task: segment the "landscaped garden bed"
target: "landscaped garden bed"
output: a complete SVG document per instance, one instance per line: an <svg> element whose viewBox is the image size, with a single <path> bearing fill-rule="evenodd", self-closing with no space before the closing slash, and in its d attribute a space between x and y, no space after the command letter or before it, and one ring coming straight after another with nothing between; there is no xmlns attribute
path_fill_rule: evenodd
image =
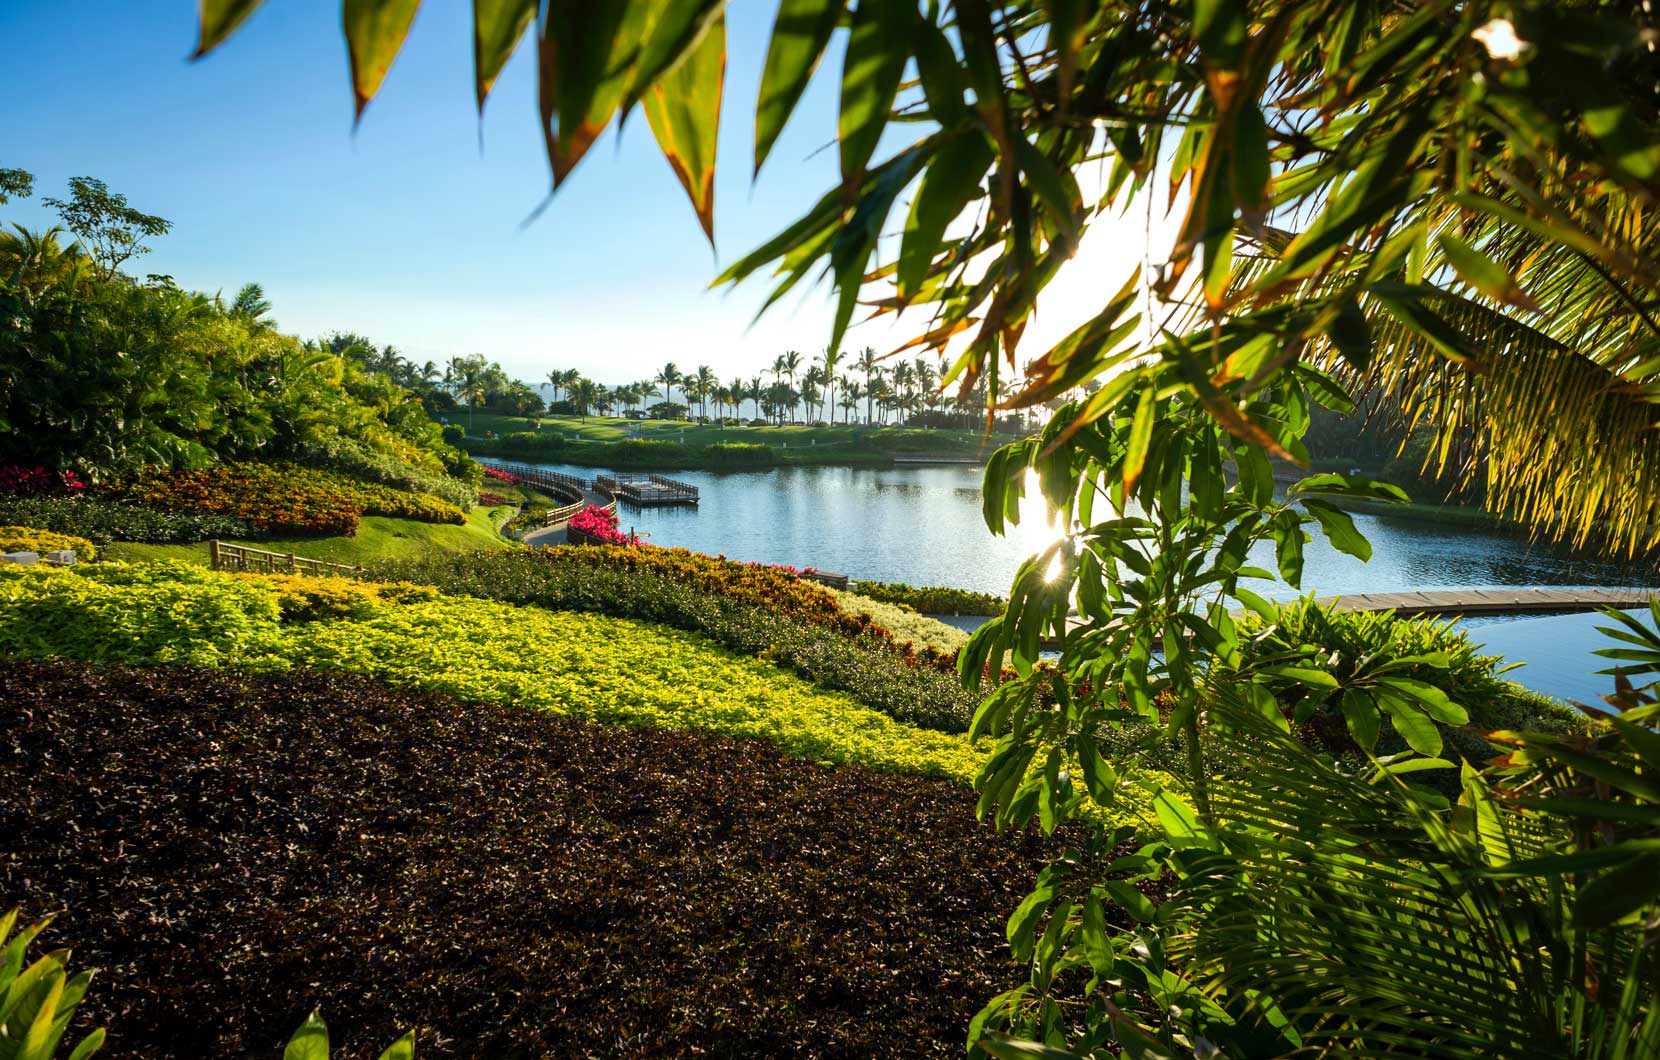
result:
<svg viewBox="0 0 1660 1060"><path fill-rule="evenodd" d="M148 470L132 480L105 488L105 493L161 510L218 512L244 519L263 532L350 535L364 514L404 517L426 522L464 524L466 514L457 506L433 495L416 493L294 464L215 464L197 471Z"/></svg>
<svg viewBox="0 0 1660 1060"><path fill-rule="evenodd" d="M1002 925L1061 838L993 832L973 819L973 796L959 784L791 759L764 742L679 731L626 729L399 689L337 672L251 676L228 670L132 669L10 659L0 671L0 835L0 889L34 914L67 907L49 942L74 948L78 966L101 968L82 1017L109 1025L111 1055L142 1057L273 1055L311 1006L321 1005L342 1057L367 1057L408 1027L419 1027L419 1056L958 1056L974 1011L1015 980Z"/></svg>

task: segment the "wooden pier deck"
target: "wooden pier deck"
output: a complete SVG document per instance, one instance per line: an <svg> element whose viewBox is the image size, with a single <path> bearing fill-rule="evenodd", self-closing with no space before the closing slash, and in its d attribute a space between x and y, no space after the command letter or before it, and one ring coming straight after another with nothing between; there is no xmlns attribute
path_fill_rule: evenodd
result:
<svg viewBox="0 0 1660 1060"><path fill-rule="evenodd" d="M1659 589L1583 587L1546 589L1508 588L1417 592L1361 594L1320 598L1318 603L1349 611L1393 611L1400 616L1461 616L1491 614L1560 613L1593 611L1606 607L1632 608L1646 606Z"/></svg>
<svg viewBox="0 0 1660 1060"><path fill-rule="evenodd" d="M595 488L612 495L623 502L638 507L651 507L675 505L697 505L699 501L699 489L689 484L657 475L650 475L643 478L619 478L611 476L597 476L594 482Z"/></svg>
<svg viewBox="0 0 1660 1060"><path fill-rule="evenodd" d="M548 511L542 527L525 536L526 543L534 543L533 537L547 532L564 530L572 517L590 505L615 511L617 499L584 479L530 465L491 461L488 465L514 475L565 503Z"/></svg>

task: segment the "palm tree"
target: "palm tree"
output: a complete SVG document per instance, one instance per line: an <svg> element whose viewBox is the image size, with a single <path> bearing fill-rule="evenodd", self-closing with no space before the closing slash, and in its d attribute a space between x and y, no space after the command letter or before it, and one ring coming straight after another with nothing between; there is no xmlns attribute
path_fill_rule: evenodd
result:
<svg viewBox="0 0 1660 1060"><path fill-rule="evenodd" d="M823 370L817 365L811 365L803 375L803 381L801 390L806 406L806 419L815 420L814 407L820 396L819 389L824 381Z"/></svg>
<svg viewBox="0 0 1660 1060"><path fill-rule="evenodd" d="M764 392L764 381L761 375L757 375L750 380L746 390L746 396L755 402L755 418L760 420L762 413L761 403Z"/></svg>
<svg viewBox="0 0 1660 1060"><path fill-rule="evenodd" d="M275 322L264 319L273 307L265 296L262 286L254 281L243 285L229 310L230 315L241 318L254 330L269 330L275 327Z"/></svg>
<svg viewBox="0 0 1660 1060"><path fill-rule="evenodd" d="M718 384L718 378L711 367L703 364L696 369L695 378L704 401L702 411L704 418L707 418L707 398L714 391Z"/></svg>
<svg viewBox="0 0 1660 1060"><path fill-rule="evenodd" d="M834 426L834 394L837 370L844 354L833 346L826 346L821 354L820 359L824 375L824 382L827 389L826 404L830 411L830 423Z"/></svg>
<svg viewBox="0 0 1660 1060"><path fill-rule="evenodd" d="M865 378L864 389L867 401L866 408L866 424L872 423L872 404L874 393L874 382L881 372L878 355L873 347L867 346L861 352L855 364L856 368L863 372Z"/></svg>
<svg viewBox="0 0 1660 1060"><path fill-rule="evenodd" d="M681 372L673 362L667 362L654 378L653 383L663 386L664 402L668 403L670 399L672 388L681 385L684 378Z"/></svg>
<svg viewBox="0 0 1660 1060"><path fill-rule="evenodd" d="M468 434L472 431L474 408L477 402L484 399L488 368L483 355L472 355L467 357L456 357L451 359L446 370L446 379L456 398L466 404L468 415Z"/></svg>
<svg viewBox="0 0 1660 1060"><path fill-rule="evenodd" d="M584 423L590 407L596 405L602 392L598 384L588 379L580 377L573 383L567 383L569 399L576 407Z"/></svg>
<svg viewBox="0 0 1660 1060"><path fill-rule="evenodd" d="M545 378L550 386L552 399L557 401L561 391L565 384L565 375L563 370L556 369L547 373Z"/></svg>
<svg viewBox="0 0 1660 1060"><path fill-rule="evenodd" d="M731 380L727 385L727 389L734 412L734 416L741 416L741 403L748 397L748 385L743 378L739 377Z"/></svg>

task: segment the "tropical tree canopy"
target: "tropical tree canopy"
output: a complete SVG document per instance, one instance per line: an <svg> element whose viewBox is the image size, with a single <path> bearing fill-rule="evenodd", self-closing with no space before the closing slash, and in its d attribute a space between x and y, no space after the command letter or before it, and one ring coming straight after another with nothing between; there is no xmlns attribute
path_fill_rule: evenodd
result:
<svg viewBox="0 0 1660 1060"><path fill-rule="evenodd" d="M1236 437L1293 458L1268 425L1239 410L1273 373L1314 362L1399 395L1406 416L1438 425L1437 459L1487 477L1491 502L1554 534L1605 533L1628 548L1655 542L1660 522L1660 448L1638 444L1656 424L1654 196L1660 174L1652 21L1635 3L1590 1L1519 4L1486 0L1129 0L1098 4L970 0L922 5L783 0L768 47L754 116L757 172L838 30L848 35L837 130L842 180L776 238L732 265L724 279L773 275L776 295L823 271L838 291L833 346L863 299L882 314L910 310L920 323L911 345L952 350L946 382L969 388L980 375L1012 377L1003 408L1041 403L1093 377L1118 373L1149 352L1184 364L1180 382ZM536 50L544 137L556 187L609 125L638 104L709 233L726 41L723 0L623 1L606 5L502 0L474 5L475 92L481 108L501 67L524 39ZM1041 296L1093 221L1169 197L1182 215L1174 250L1101 302L1099 315L1051 350L1021 349L1021 336ZM347 3L345 25L358 110L378 91L420 3ZM214 49L260 5L260 0L203 0L199 55ZM895 152L875 157L881 133L895 122L914 133ZM1105 416L1131 382L1100 392L1082 418ZM898 254L885 256L880 233L903 230Z"/></svg>

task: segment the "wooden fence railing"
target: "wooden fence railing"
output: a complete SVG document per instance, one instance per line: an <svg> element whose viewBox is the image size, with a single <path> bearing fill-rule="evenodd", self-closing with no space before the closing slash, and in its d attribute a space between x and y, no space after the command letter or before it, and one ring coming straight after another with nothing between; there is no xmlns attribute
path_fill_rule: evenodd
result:
<svg viewBox="0 0 1660 1060"><path fill-rule="evenodd" d="M212 538L208 543L212 569L264 573L299 573L329 575L355 575L361 572L362 567L316 560L290 553L280 553L227 543Z"/></svg>

